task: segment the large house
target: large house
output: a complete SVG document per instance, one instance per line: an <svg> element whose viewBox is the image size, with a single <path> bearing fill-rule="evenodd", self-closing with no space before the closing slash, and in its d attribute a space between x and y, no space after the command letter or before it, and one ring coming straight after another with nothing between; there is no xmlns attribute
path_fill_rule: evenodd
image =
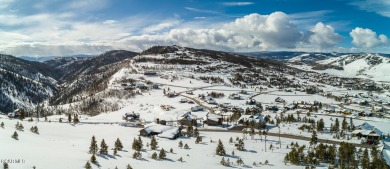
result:
<svg viewBox="0 0 390 169"><path fill-rule="evenodd" d="M145 128L139 131L141 136L147 137L156 136L162 138L175 139L181 136L181 130L179 127L169 126L153 123L150 124L145 126Z"/></svg>
<svg viewBox="0 0 390 169"><path fill-rule="evenodd" d="M355 136L359 138L365 138L367 143L371 144L378 143L381 139L382 135L382 131L381 131L374 126L370 125L370 124L366 122L361 125L356 127L356 129L352 132L352 136Z"/></svg>
<svg viewBox="0 0 390 169"><path fill-rule="evenodd" d="M210 126L218 126L222 125L223 118L222 117L222 116L214 114L208 113L203 119L203 124L206 124Z"/></svg>

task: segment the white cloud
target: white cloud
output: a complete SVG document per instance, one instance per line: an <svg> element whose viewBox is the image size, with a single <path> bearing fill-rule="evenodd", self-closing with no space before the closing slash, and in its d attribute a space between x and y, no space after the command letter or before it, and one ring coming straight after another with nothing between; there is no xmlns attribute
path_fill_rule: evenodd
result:
<svg viewBox="0 0 390 169"><path fill-rule="evenodd" d="M132 44L135 49L139 49L145 46L145 44L159 45L164 44L168 45L173 44L179 44L185 46L223 50L236 51L246 51L250 50L254 51L258 50L277 49L293 49L299 44L302 39L302 35L294 24L291 23L288 16L284 13L280 12L276 12L269 15L251 14L227 23L219 27L198 29L184 28L173 29L165 34L155 35L132 36L125 39L127 44Z"/></svg>
<svg viewBox="0 0 390 169"><path fill-rule="evenodd" d="M0 0L0 9L4 9L8 7L9 5L15 1L16 0Z"/></svg>
<svg viewBox="0 0 390 169"><path fill-rule="evenodd" d="M106 20L102 22L104 23L102 24L112 25L118 23L118 21L114 20Z"/></svg>
<svg viewBox="0 0 390 169"><path fill-rule="evenodd" d="M334 47L338 44L339 44L342 39L342 37L337 33L335 31L333 27L329 25L325 25L321 22L319 22L311 29L309 35L308 42L310 45L314 45L317 48L321 49L325 49Z"/></svg>
<svg viewBox="0 0 390 169"><path fill-rule="evenodd" d="M251 2L226 2L222 3L222 5L227 6L245 6L252 5L255 3Z"/></svg>
<svg viewBox="0 0 390 169"><path fill-rule="evenodd" d="M364 29L364 28L357 27L350 32L350 36L351 36L353 40L352 43L357 46L363 48L372 48L380 46L380 45L389 44L389 40L386 35L382 34L378 36L377 37L377 33L368 28Z"/></svg>
<svg viewBox="0 0 390 169"><path fill-rule="evenodd" d="M217 21L210 19L204 19L188 21L186 22L177 18L170 18L160 20L136 16L123 19L116 19L85 21L81 20L71 13L39 14L28 16L22 16L12 15L12 17L0 15L0 24L12 26L16 25L21 28L4 31L0 31L0 51L16 55L66 55L82 53L89 54L94 54L111 49L124 49L128 50L141 51L153 45L170 45L177 44L190 47L232 51L286 50L295 50L303 47L307 50L311 48L325 49L337 45L341 37L334 31L333 27L319 23L304 33L294 24L289 16L282 12L275 12L268 15L252 14L244 16L228 22Z"/></svg>
<svg viewBox="0 0 390 169"><path fill-rule="evenodd" d="M186 7L184 8L193 12L201 13L214 14L220 14L220 12L210 10L206 10L200 9L190 7Z"/></svg>
<svg viewBox="0 0 390 169"><path fill-rule="evenodd" d="M178 19L167 19L169 20L165 20L155 25L154 25L149 26L145 28L140 32L147 33L155 33L165 29L171 28L181 23L182 22Z"/></svg>
<svg viewBox="0 0 390 169"><path fill-rule="evenodd" d="M106 7L109 3L109 1L107 0L72 0L66 5L66 9L67 8L74 10L74 9L79 10L84 12L87 11L92 11L102 9Z"/></svg>
<svg viewBox="0 0 390 169"><path fill-rule="evenodd" d="M388 0L354 0L349 4L356 6L361 10L367 11L369 12L373 12L386 17L390 17L390 1Z"/></svg>

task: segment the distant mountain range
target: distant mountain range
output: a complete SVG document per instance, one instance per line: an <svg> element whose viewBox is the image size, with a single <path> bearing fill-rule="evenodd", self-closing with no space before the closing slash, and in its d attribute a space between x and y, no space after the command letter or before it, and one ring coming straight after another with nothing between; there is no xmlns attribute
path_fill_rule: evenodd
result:
<svg viewBox="0 0 390 169"><path fill-rule="evenodd" d="M95 57L57 57L41 62L25 60L20 58L9 55L0 55L0 112L9 112L19 108L31 108L38 104L42 104L50 102L50 104L68 102L70 97L76 95L82 90L98 90L98 88L109 76L117 71L117 65L121 63L124 59L135 57L138 53L128 51L114 50L105 53ZM86 56L84 55L76 55L79 56Z"/></svg>
<svg viewBox="0 0 390 169"><path fill-rule="evenodd" d="M295 57L300 56L306 56L303 58L311 58L315 60L319 60L321 59L316 59L316 56L323 57L323 56L330 57L336 57L344 55L353 54L355 53L331 53L311 52L298 52L282 51L278 51L272 52L266 51L264 52L257 52L241 53L237 53L239 54L248 56L257 57L274 60L282 61L286 61ZM390 57L390 54L379 54L382 56L386 57Z"/></svg>
<svg viewBox="0 0 390 169"><path fill-rule="evenodd" d="M48 60L52 60L53 59L62 57L79 58L85 58L96 57L96 55L91 55L81 54L77 54L79 55L63 56L16 56L19 58L30 61L43 62Z"/></svg>
<svg viewBox="0 0 390 169"><path fill-rule="evenodd" d="M131 61L148 64L160 64L193 66L205 72L215 69L216 63L220 63L224 66L230 65L234 68L238 68L237 72L245 72L249 70L260 73L264 71L279 73L290 71L297 71L296 67L304 71L314 71L322 73L328 73L341 76L368 78L377 81L390 81L390 76L387 75L390 70L390 55L374 54L350 54L328 53L282 52L233 53L175 46L154 46L140 53L122 50L109 51L98 56L86 55L76 55L65 57L30 57L26 56L18 57L7 55L0 55L0 112L10 112L18 108L26 108L32 110L36 105L43 104L56 106L57 105L72 104L78 102L84 102L77 108L87 113L95 113L107 107L99 106L105 97L101 95L94 97L98 93L104 93L109 94L109 82L117 72L123 69L128 69Z"/></svg>

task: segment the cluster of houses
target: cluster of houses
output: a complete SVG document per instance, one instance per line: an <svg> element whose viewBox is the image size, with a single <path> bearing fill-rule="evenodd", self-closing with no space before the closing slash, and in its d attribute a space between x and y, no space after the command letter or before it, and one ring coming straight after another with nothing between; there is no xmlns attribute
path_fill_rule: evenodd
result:
<svg viewBox="0 0 390 169"><path fill-rule="evenodd" d="M217 103L215 99L214 99L210 96L206 96L203 94L199 94L198 97L199 99L204 101L208 103L209 104L217 105Z"/></svg>

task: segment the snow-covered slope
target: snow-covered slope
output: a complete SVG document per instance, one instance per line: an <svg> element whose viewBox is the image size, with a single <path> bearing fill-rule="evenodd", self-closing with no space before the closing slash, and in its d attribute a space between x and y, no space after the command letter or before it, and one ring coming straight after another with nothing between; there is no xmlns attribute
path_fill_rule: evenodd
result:
<svg viewBox="0 0 390 169"><path fill-rule="evenodd" d="M304 53L306 54L302 54L287 60L287 62L292 63L313 63L319 61L325 60L337 57L337 54L329 53L330 54L320 53Z"/></svg>
<svg viewBox="0 0 390 169"><path fill-rule="evenodd" d="M335 58L331 58L326 60L318 61L318 65L312 68L315 70L320 70L323 72L338 75L350 77L357 77L368 78L377 81L390 81L390 76L388 72L390 71L390 58L385 57L378 54L348 54L350 55L345 55Z"/></svg>
<svg viewBox="0 0 390 169"><path fill-rule="evenodd" d="M57 82L54 78L58 77L56 73L51 71L49 67L43 64L37 62L33 62L27 61L8 55L0 55L0 112L6 113L14 110L17 108L29 108L48 99L55 91Z"/></svg>

